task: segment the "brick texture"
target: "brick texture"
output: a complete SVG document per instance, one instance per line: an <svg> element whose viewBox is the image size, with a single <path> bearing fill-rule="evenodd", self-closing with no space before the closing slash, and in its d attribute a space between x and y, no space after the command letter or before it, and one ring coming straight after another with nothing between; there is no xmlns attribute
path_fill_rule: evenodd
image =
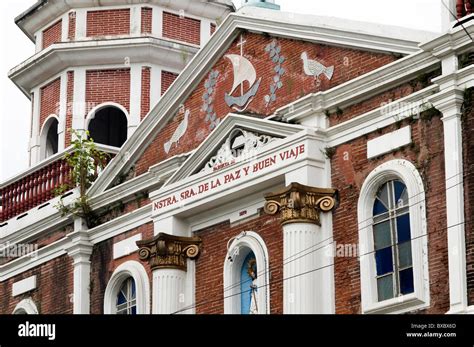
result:
<svg viewBox="0 0 474 347"><path fill-rule="evenodd" d="M248 33L242 36L246 42L244 46L244 56L249 59L257 71L257 77L262 79L259 89L256 95L251 101L244 114L264 117L273 114L275 110L310 93L326 90L348 81L396 60L393 55L361 51L338 47L335 47L287 39L279 39L274 41L281 47L281 55L285 60L281 66L285 71L281 79L283 87L276 92L276 100L268 105L264 97L270 94L270 87L274 82L276 66L265 49L274 39L263 35ZM173 146L168 154L164 153L163 143L169 140L182 118L179 113L169 124L164 127L137 163L137 175L146 172L149 166L174 155L189 151L197 147L211 132L210 124L203 109L203 96L206 91L203 83L209 78L207 74L184 103L185 108L190 110L191 114L189 121L188 129L192 129L180 139L180 146ZM211 68L219 73L213 93L214 109L218 118L222 119L230 112L238 112L228 106L224 101L224 95L231 90L233 82L233 70L230 62L227 58L223 57ZM307 76L304 72L301 57L302 52L307 52L310 59L316 59L326 66L335 66L335 71L331 81L321 75L319 80L312 76ZM230 47L225 54L240 54L239 38ZM246 82L245 88L249 88ZM233 94L238 95L238 91Z"/></svg>
<svg viewBox="0 0 474 347"><path fill-rule="evenodd" d="M166 71L162 71L161 76L161 95L162 95L168 90L171 85L175 80L178 76L178 74Z"/></svg>
<svg viewBox="0 0 474 347"><path fill-rule="evenodd" d="M39 313L54 314L73 314L72 296L73 292L73 270L72 259L66 255L56 258L31 270L26 271L21 274L11 278L8 280L0 283L0 314L11 314L18 303L23 299L30 297L35 303L38 309ZM16 297L12 297L12 284L33 275L37 275L37 288L34 290Z"/></svg>
<svg viewBox="0 0 474 347"><path fill-rule="evenodd" d="M60 79L58 78L40 89L40 127L42 127L47 117L53 114L58 115L58 107L60 100Z"/></svg>
<svg viewBox="0 0 474 347"><path fill-rule="evenodd" d="M68 34L68 40L73 41L74 41L75 37L76 25L76 12L74 11L69 13L69 17Z"/></svg>
<svg viewBox="0 0 474 347"><path fill-rule="evenodd" d="M150 34L152 31L152 10L151 8L143 7L141 11L141 33L144 34Z"/></svg>
<svg viewBox="0 0 474 347"><path fill-rule="evenodd" d="M424 310L425 313L442 314L449 310L448 265L446 226L444 168L443 125L439 115L431 119L409 120L388 127L337 147L331 163L333 188L339 189L340 203L333 215L334 238L337 244L358 244L358 230L357 205L361 187L369 173L376 167L383 163L393 159L405 159L413 163L418 169L425 183L428 241L428 248L430 283L430 296L431 304L429 309ZM343 314L356 314L361 312L361 297L359 261L357 257L351 258L335 258L336 313ZM380 157L367 160L367 141L405 125L411 125L414 144Z"/></svg>
<svg viewBox="0 0 474 347"><path fill-rule="evenodd" d="M264 241L267 247L269 255L270 283L270 309L272 314L283 314L283 238L282 229L280 223L276 217L263 215L258 218L233 226L226 222L196 232L196 234L202 238L202 253L196 261L196 313L201 314L220 314L224 313L224 303L223 298L230 293L224 293L223 280L223 266L227 253L227 243L231 237L237 236L243 231L253 231L258 233ZM258 269L258 272L263 271L263 269Z"/></svg>
<svg viewBox="0 0 474 347"><path fill-rule="evenodd" d="M62 33L61 35L62 29L62 20L59 20L59 21L52 25L48 28L43 31L43 35L42 44L43 49L47 48L53 44L61 41Z"/></svg>
<svg viewBox="0 0 474 347"><path fill-rule="evenodd" d="M178 15L167 12L163 12L163 31L162 33L163 37L185 42L197 45L200 45L200 20L195 19L186 17L182 17Z"/></svg>
<svg viewBox="0 0 474 347"><path fill-rule="evenodd" d="M100 104L107 102L112 102L120 104L129 111L130 109L130 69L111 69L107 70L91 70L86 72L86 97L87 111L85 117L89 111Z"/></svg>
<svg viewBox="0 0 474 347"><path fill-rule="evenodd" d="M113 244L140 233L142 234L142 239L153 238L153 223L147 223L135 229L121 234L115 237L95 245L93 251L91 258L91 314L102 314L104 311L104 294L108 283L115 269L121 264L127 261L132 260L138 261L144 266L149 276L150 286L152 281L151 270L146 262L141 262L138 256L138 252L135 252L127 256L114 260L113 257Z"/></svg>
<svg viewBox="0 0 474 347"><path fill-rule="evenodd" d="M130 34L130 9L117 9L113 10L109 10L87 11L87 37L97 37L121 35L125 35Z"/></svg>
<svg viewBox="0 0 474 347"><path fill-rule="evenodd" d="M148 67L143 67L142 70L141 91L141 119L143 119L148 113L150 109L150 68Z"/></svg>

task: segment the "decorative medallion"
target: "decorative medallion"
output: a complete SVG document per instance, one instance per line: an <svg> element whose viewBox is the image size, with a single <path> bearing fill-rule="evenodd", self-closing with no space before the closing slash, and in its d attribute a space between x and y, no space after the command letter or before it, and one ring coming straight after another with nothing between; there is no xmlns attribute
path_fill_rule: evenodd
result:
<svg viewBox="0 0 474 347"><path fill-rule="evenodd" d="M172 136L170 140L164 144L164 149L167 154L168 154L173 144L179 144L179 141L181 138L186 132L188 126L190 111L186 110L184 115L184 119L182 121L178 126Z"/></svg>
<svg viewBox="0 0 474 347"><path fill-rule="evenodd" d="M202 98L203 100L203 104L202 111L206 112L206 116L205 121L210 123L210 130L213 130L219 124L220 120L218 118L213 105L215 92L215 88L219 74L218 70L212 70L209 75L208 79L204 82L205 92Z"/></svg>
<svg viewBox="0 0 474 347"><path fill-rule="evenodd" d="M216 171L233 164L255 156L260 149L273 142L279 139L266 135L262 135L239 129L234 129L230 134L230 135L214 156L205 164L201 171L202 172L211 172Z"/></svg>
<svg viewBox="0 0 474 347"><path fill-rule="evenodd" d="M172 268L186 271L187 267L187 258L194 259L199 255L202 241L199 237L183 237L171 235L163 233L160 233L152 239L135 242L139 248L139 253L140 260L149 262L151 269L159 269Z"/></svg>
<svg viewBox="0 0 474 347"><path fill-rule="evenodd" d="M243 47L246 42L241 34L240 42L238 45L241 51L240 55L230 54L225 55L225 58L229 59L232 64L234 80L232 88L229 93L225 93L225 101L228 106L242 113L248 106L252 99L257 93L261 82L261 78L257 79L256 70L250 61L243 56ZM234 95L239 93L234 93L240 86L240 96ZM248 82L248 88L246 92L244 89L245 82Z"/></svg>
<svg viewBox="0 0 474 347"><path fill-rule="evenodd" d="M334 72L334 66L328 67L324 66L323 64L316 60L309 59L306 51L301 54L301 58L303 62L303 69L305 74L309 76L313 76L319 79L319 77L322 73L324 75L329 79L327 80L331 80Z"/></svg>
<svg viewBox="0 0 474 347"><path fill-rule="evenodd" d="M277 40L273 40L271 43L266 46L265 51L268 52L269 56L274 64L274 69L275 75L273 76L273 80L270 86L270 93L264 96L265 103L267 108L272 102L276 101L277 95L276 97L276 92L283 87L282 78L286 70L282 66L286 59L281 54L281 46L277 44Z"/></svg>
<svg viewBox="0 0 474 347"><path fill-rule="evenodd" d="M264 206L264 210L266 214L274 215L280 212L281 224L298 223L311 223L320 225L320 212L329 212L335 207L335 200L336 190L330 189L311 187L292 182L289 186L278 192L268 194L264 197L267 200Z"/></svg>

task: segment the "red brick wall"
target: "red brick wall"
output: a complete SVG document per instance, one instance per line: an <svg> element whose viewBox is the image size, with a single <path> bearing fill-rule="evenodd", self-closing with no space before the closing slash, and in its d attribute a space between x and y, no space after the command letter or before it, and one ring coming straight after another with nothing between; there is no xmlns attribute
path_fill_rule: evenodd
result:
<svg viewBox="0 0 474 347"><path fill-rule="evenodd" d="M86 115L94 107L106 102L114 102L119 104L126 108L129 112L130 102L130 69L111 69L107 70L91 70L86 72L86 98L87 110Z"/></svg>
<svg viewBox="0 0 474 347"><path fill-rule="evenodd" d="M29 270L6 281L0 283L0 314L11 314L18 303L24 298L31 297L38 309L39 313L48 314L73 314L72 296L73 292L73 271L72 258L65 255L54 259L31 270ZM12 297L12 286L14 282L17 282L33 275L37 275L37 288L32 291L16 297Z"/></svg>
<svg viewBox="0 0 474 347"><path fill-rule="evenodd" d="M168 89L178 76L178 74L166 71L162 71L161 76L161 95L163 95Z"/></svg>
<svg viewBox="0 0 474 347"><path fill-rule="evenodd" d="M117 9L113 10L109 10L87 11L87 37L95 37L119 35L125 35L130 34L130 9Z"/></svg>
<svg viewBox="0 0 474 347"><path fill-rule="evenodd" d="M62 20L59 20L59 21L49 27L43 31L42 47L44 49L50 46L55 43L60 42L61 42L62 24Z"/></svg>
<svg viewBox="0 0 474 347"><path fill-rule="evenodd" d="M73 114L74 89L74 71L68 71L67 74L67 106L66 123L65 146L66 149L70 144L71 142L71 134Z"/></svg>
<svg viewBox="0 0 474 347"><path fill-rule="evenodd" d="M229 292L224 294L223 279L223 266L227 253L227 243L231 237L237 236L243 231L253 231L259 234L264 241L267 247L269 255L270 283L270 309L272 314L283 314L283 238L282 229L277 218L272 216L265 215L235 226L230 225L226 222L204 229L195 233L202 238L202 253L196 261L196 313L201 314L220 314L224 313L223 297L229 295ZM263 271L263 269L258 269L258 272Z"/></svg>
<svg viewBox="0 0 474 347"><path fill-rule="evenodd" d="M270 93L270 86L274 83L275 71L275 65L265 48L272 42L273 38L257 34L246 33L243 38L246 42L244 46L244 56L250 60L257 72L257 77L262 78L261 84L257 93L244 113L261 117L271 115L279 108L308 94L329 89L348 81L396 60L393 55L359 51L351 49L323 45L287 39L276 39L277 45L281 45L281 54L285 59L281 67L285 69L282 79L282 88L276 91L277 99L268 105L264 98ZM203 109L203 97L205 90L204 83L208 78L207 74L183 105L191 111L188 129L192 129L180 139L180 146L173 146L169 154L164 153L163 141L168 141L183 117L176 117L163 129L138 162L137 169L138 174L146 172L149 166L174 155L189 151L197 147L211 132L210 123L206 119L206 113ZM224 95L231 90L233 82L233 70L230 62L227 58L223 57L211 68L219 73L213 93L214 109L219 119L223 118L230 112L237 112L224 102ZM318 60L326 66L335 66L335 71L331 81L322 76L318 80L312 76L308 76L304 73L301 55L304 51L308 52L309 58ZM237 44L241 38L237 38L225 54L240 54L240 48Z"/></svg>
<svg viewBox="0 0 474 347"><path fill-rule="evenodd" d="M473 89L471 88L466 92L465 97L463 120L463 145L464 167L465 220L466 254L467 282L468 300L470 305L474 305L474 233L472 232L474 223L474 139L472 135L474 128L474 113L473 108L474 100Z"/></svg>
<svg viewBox="0 0 474 347"><path fill-rule="evenodd" d="M358 244L358 230L357 205L361 187L369 173L376 167L383 163L393 159L405 159L413 163L418 169L425 183L427 217L429 271L430 277L430 292L431 306L423 312L430 313L444 314L449 308L448 269L446 227L444 168L443 125L438 115L430 120L407 120L399 124L392 125L381 130L359 138L337 147L331 162L333 188L338 189L340 196L340 204L335 211L333 216L334 238L337 245ZM343 314L355 314L361 312L361 302L360 271L358 258L336 258L335 265L336 313ZM389 154L369 160L367 158L367 141L386 133L395 130L400 126L404 126L412 124L412 136L414 145L408 146Z"/></svg>
<svg viewBox="0 0 474 347"><path fill-rule="evenodd" d="M113 244L120 241L135 235L141 233L143 240L148 239L153 237L153 223L148 223L137 228L95 245L93 251L91 258L91 314L102 314L104 305L104 293L111 276L116 268L121 264L127 261L132 260L139 261L145 268L149 276L150 286L150 290L152 290L152 281L151 270L146 262L140 262L137 251L127 256L114 260L113 259Z"/></svg>
<svg viewBox="0 0 474 347"><path fill-rule="evenodd" d="M69 17L68 34L68 39L72 41L75 39L76 23L76 12L74 11L69 13Z"/></svg>
<svg viewBox="0 0 474 347"><path fill-rule="evenodd" d="M53 114L57 115L58 111L58 108L60 100L60 77L40 89L40 130L42 127L47 117Z"/></svg>
<svg viewBox="0 0 474 347"><path fill-rule="evenodd" d="M197 45L200 45L200 20L195 19L186 17L181 17L178 15L167 12L163 12L163 37L185 42Z"/></svg>
<svg viewBox="0 0 474 347"><path fill-rule="evenodd" d="M143 7L141 11L141 33L144 34L150 34L152 31L152 10L151 8Z"/></svg>
<svg viewBox="0 0 474 347"><path fill-rule="evenodd" d="M141 92L141 119L143 119L148 113L150 109L150 71L151 71L149 67L143 67L142 70Z"/></svg>

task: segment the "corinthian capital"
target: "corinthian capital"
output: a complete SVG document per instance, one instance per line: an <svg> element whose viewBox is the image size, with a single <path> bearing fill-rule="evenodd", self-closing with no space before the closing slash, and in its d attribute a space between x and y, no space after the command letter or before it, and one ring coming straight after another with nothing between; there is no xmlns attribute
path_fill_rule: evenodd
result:
<svg viewBox="0 0 474 347"><path fill-rule="evenodd" d="M290 223L312 223L320 225L320 212L329 212L335 207L335 200L336 190L330 189L311 187L296 183L292 183L281 191L268 194L265 196L266 202L264 206L265 213L272 215L279 213L282 225Z"/></svg>
<svg viewBox="0 0 474 347"><path fill-rule="evenodd" d="M148 261L152 269L172 268L186 271L187 258L194 259L199 255L202 240L198 237L185 237L175 236L163 233L160 233L152 239L137 241L137 245L139 248L139 256L141 261Z"/></svg>

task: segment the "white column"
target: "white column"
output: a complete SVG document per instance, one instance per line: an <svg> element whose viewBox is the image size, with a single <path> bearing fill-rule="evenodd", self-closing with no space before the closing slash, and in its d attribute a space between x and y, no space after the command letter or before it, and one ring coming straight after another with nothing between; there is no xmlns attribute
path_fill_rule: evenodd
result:
<svg viewBox="0 0 474 347"><path fill-rule="evenodd" d="M75 34L76 40L80 40L86 38L87 32L87 13L86 9L76 9L76 32Z"/></svg>
<svg viewBox="0 0 474 347"><path fill-rule="evenodd" d="M142 64L131 64L130 71L131 76L130 81L131 84L130 89L130 113L128 123L128 137L130 137L138 126L140 122L141 108L141 99L142 93L141 89L142 75Z"/></svg>
<svg viewBox="0 0 474 347"><path fill-rule="evenodd" d="M73 285L74 289L73 296L73 314L90 314L90 274L91 266L90 257L92 253L93 245L90 243L87 231L81 220L77 219L75 222L75 232L71 233L68 237L71 241L71 244L67 250L68 254L73 260Z"/></svg>
<svg viewBox="0 0 474 347"><path fill-rule="evenodd" d="M430 98L433 104L443 115L445 166L446 208L447 220L448 254L450 309L449 313L456 313L463 312L467 307L467 289L466 260L464 195L463 172L462 123L461 118L462 115L461 108L463 101L464 90L457 88L446 89Z"/></svg>
<svg viewBox="0 0 474 347"><path fill-rule="evenodd" d="M453 27L455 20L456 22L456 17L452 14L456 15L457 10L456 9L456 0L444 0L440 1L441 10L442 22L442 31L445 32L449 30Z"/></svg>
<svg viewBox="0 0 474 347"><path fill-rule="evenodd" d="M131 10L130 17L130 34L133 35L140 35L141 33L141 7L137 6L132 6L130 12Z"/></svg>
<svg viewBox="0 0 474 347"><path fill-rule="evenodd" d="M68 41L69 23L69 11L62 16L62 20L61 25L62 23L61 34L61 42L66 42Z"/></svg>
<svg viewBox="0 0 474 347"><path fill-rule="evenodd" d="M306 223L291 223L283 226L283 245L284 249L283 256L284 261L283 276L286 280L283 283L283 288L284 296L283 301L285 314L304 314L321 313L320 307L318 307L318 292L317 288L318 284L318 272L313 270L318 268L317 252L311 253L312 249L308 250L308 246L317 244L320 233L320 227L314 224Z"/></svg>
<svg viewBox="0 0 474 347"><path fill-rule="evenodd" d="M40 88L38 87L32 90L33 98L33 105L32 120L31 118L32 124L32 132L29 145L30 153L30 165L32 166L36 164L40 161L40 144L39 135L40 129L40 109L41 101L40 103L41 95Z"/></svg>
<svg viewBox="0 0 474 347"><path fill-rule="evenodd" d="M86 72L85 68L74 68L74 94L73 98L74 102L73 104L72 125L72 129L73 129L79 132L86 130L85 124L86 110Z"/></svg>
<svg viewBox="0 0 474 347"><path fill-rule="evenodd" d="M153 6L152 13L152 32L153 36L158 37L162 37L163 31L163 12L162 8L155 6Z"/></svg>
<svg viewBox="0 0 474 347"><path fill-rule="evenodd" d="M185 299L185 290L186 272L179 269L158 269L153 271L153 277L152 314L169 314L176 313L184 307Z"/></svg>
<svg viewBox="0 0 474 347"><path fill-rule="evenodd" d="M211 36L210 31L211 27L211 23L210 20L203 18L200 23L200 42L201 42L200 46L203 47L209 40Z"/></svg>
<svg viewBox="0 0 474 347"><path fill-rule="evenodd" d="M59 116L58 133L58 151L64 150L65 146L66 123L67 111L67 84L68 80L67 76L67 72L64 72L60 78L60 98L59 111L58 118Z"/></svg>
<svg viewBox="0 0 474 347"><path fill-rule="evenodd" d="M161 75L162 71L160 67L161 66L155 65L153 64L151 68L150 75L150 106L152 109L161 98Z"/></svg>
<svg viewBox="0 0 474 347"><path fill-rule="evenodd" d="M42 50L43 42L43 35L42 31L37 31L39 32L35 33L35 51L36 53L41 51Z"/></svg>

